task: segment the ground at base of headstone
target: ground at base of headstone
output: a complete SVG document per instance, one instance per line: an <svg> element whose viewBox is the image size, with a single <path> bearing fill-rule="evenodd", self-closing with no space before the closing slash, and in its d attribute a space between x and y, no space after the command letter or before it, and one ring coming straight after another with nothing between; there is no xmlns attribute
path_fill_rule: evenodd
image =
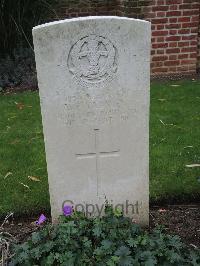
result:
<svg viewBox="0 0 200 266"><path fill-rule="evenodd" d="M156 224L163 225L169 234L174 234L180 236L183 242L192 247L200 247L200 204L196 205L173 205L160 207L156 206L151 208L150 213L150 231L154 228Z"/></svg>
<svg viewBox="0 0 200 266"><path fill-rule="evenodd" d="M180 236L183 242L189 246L195 248L197 247L200 248L200 205L173 205L169 206L155 206L150 209L150 232L154 229L156 225L163 225L165 228L167 233ZM21 242L26 241L32 232L36 231L41 227L35 226L36 217L31 217L27 218L18 218L17 220L7 221L1 229L0 227L0 233L3 232L7 233L13 236L16 240ZM1 225L3 221L0 221L0 225Z"/></svg>

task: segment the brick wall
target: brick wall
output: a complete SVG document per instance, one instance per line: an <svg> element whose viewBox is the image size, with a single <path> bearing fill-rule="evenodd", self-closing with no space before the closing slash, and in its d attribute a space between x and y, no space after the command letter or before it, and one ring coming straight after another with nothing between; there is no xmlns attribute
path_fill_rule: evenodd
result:
<svg viewBox="0 0 200 266"><path fill-rule="evenodd" d="M109 15L118 16L122 15L120 9L121 1L119 0L59 0L57 6L55 6L56 12L56 14L59 19L76 17L81 16L86 16Z"/></svg>
<svg viewBox="0 0 200 266"><path fill-rule="evenodd" d="M56 6L56 18L59 19L92 15L111 15L124 16L149 20L152 24L152 50L151 71L152 75L183 74L195 74L199 65L200 69L200 47L197 46L200 45L200 0L59 0L59 5Z"/></svg>
<svg viewBox="0 0 200 266"><path fill-rule="evenodd" d="M163 73L165 74L176 73L183 73L192 74L196 72L197 64L197 42L198 38L199 16L199 1L185 0L154 0L149 6L145 8L145 19L146 19L152 22L152 53L151 72L155 75Z"/></svg>

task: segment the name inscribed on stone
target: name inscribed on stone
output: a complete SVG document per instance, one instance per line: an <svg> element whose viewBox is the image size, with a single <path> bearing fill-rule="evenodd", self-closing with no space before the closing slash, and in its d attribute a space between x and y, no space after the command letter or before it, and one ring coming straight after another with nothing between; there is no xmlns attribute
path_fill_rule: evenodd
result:
<svg viewBox="0 0 200 266"><path fill-rule="evenodd" d="M92 125L106 124L110 124L116 120L124 121L124 122L128 120L130 115L134 115L136 112L136 107L127 105L127 99L128 95L127 90L117 90L115 95L108 94L103 97L101 95L96 95L94 98L90 95L83 91L79 93L75 94L71 96L66 96L64 100L63 111L62 115L60 115L60 119L68 126L85 124Z"/></svg>

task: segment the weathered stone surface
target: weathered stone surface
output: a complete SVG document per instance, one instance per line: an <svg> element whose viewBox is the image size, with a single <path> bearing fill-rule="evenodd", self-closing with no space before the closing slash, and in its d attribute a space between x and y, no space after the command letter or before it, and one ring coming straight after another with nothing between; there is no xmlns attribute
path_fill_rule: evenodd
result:
<svg viewBox="0 0 200 266"><path fill-rule="evenodd" d="M99 210L106 199L114 205L123 204L125 214L139 220L141 224L148 224L148 208L149 188L148 173L149 163L148 159L149 153L149 85L150 51L150 23L139 20L116 17L88 17L48 23L34 28L33 32L42 114L47 163L52 215L54 221L62 211L62 203L67 200L71 201L78 210L84 207L85 211L98 215Z"/></svg>

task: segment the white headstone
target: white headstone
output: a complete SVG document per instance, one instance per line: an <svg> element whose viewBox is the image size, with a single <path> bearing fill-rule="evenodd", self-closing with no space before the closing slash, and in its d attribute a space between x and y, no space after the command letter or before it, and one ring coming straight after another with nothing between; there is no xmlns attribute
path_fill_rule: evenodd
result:
<svg viewBox="0 0 200 266"><path fill-rule="evenodd" d="M124 214L132 217L144 225L148 224L149 184L148 177L149 160L149 107L150 67L150 23L145 21L120 17L85 17L54 22L38 26L33 29L34 43L42 113L49 183L52 217L54 221L62 212L63 202L71 202L77 210L83 210L96 215L101 211L105 200L123 210Z"/></svg>

